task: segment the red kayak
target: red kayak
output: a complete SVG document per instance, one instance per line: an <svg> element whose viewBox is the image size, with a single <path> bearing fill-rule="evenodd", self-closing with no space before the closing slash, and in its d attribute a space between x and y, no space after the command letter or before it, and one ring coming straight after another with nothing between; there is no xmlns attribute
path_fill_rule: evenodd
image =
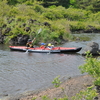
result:
<svg viewBox="0 0 100 100"><path fill-rule="evenodd" d="M68 47L70 48L66 47L55 47L51 48L45 47L40 48L42 47L36 47L32 48L24 46L9 46L10 48L10 50L17 51L21 51L26 52L26 51L30 52L41 53L70 53L68 52L73 53L79 52L82 48L82 47L77 48L73 47Z"/></svg>

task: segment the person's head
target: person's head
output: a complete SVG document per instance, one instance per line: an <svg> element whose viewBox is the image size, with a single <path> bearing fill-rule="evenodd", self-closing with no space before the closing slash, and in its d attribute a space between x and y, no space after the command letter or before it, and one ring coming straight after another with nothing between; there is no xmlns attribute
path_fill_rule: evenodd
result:
<svg viewBox="0 0 100 100"><path fill-rule="evenodd" d="M28 43L32 43L32 40L30 39L28 39Z"/></svg>
<svg viewBox="0 0 100 100"><path fill-rule="evenodd" d="M41 43L41 45L45 45L45 43Z"/></svg>
<svg viewBox="0 0 100 100"><path fill-rule="evenodd" d="M48 46L52 46L50 42L48 45Z"/></svg>

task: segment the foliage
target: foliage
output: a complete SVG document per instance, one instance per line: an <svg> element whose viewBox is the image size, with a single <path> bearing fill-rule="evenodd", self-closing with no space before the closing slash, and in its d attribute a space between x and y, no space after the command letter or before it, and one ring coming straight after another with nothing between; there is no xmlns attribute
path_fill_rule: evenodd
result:
<svg viewBox="0 0 100 100"><path fill-rule="evenodd" d="M33 3L39 3L45 7L48 7L54 5L58 6L62 6L66 8L71 7L83 9L90 10L94 12L96 12L100 11L100 7L99 4L100 6L100 1L98 0L5 0L7 1L9 5L15 5L24 3L25 4L29 5L33 5ZM0 0L0 1L4 1L2 0Z"/></svg>
<svg viewBox="0 0 100 100"><path fill-rule="evenodd" d="M68 98L66 97L62 98L58 98L57 100L68 100Z"/></svg>
<svg viewBox="0 0 100 100"><path fill-rule="evenodd" d="M93 77L95 78L95 82L94 80L95 85L100 85L100 60L97 59L92 57L93 56L89 53L91 52L87 52L86 61L86 63L78 68L81 69L81 72L84 73L86 72L87 73Z"/></svg>
<svg viewBox="0 0 100 100"><path fill-rule="evenodd" d="M90 14L89 17L92 17L87 20L91 22L92 21L96 23L98 26L100 23L100 19L99 15L100 17L100 12L96 12L98 13Z"/></svg>
<svg viewBox="0 0 100 100"><path fill-rule="evenodd" d="M92 87L88 87L87 90L83 90L78 93L74 96L73 95L72 100L93 100L94 98L95 97L99 94L95 92L97 91L92 88L95 86L90 86Z"/></svg>
<svg viewBox="0 0 100 100"><path fill-rule="evenodd" d="M64 16L61 12L61 10L57 9L56 10L48 9L49 10L45 12L44 11L43 16L51 20L55 20L64 18ZM54 7L54 9L55 9L55 8Z"/></svg>
<svg viewBox="0 0 100 100"><path fill-rule="evenodd" d="M32 99L32 100L36 100L36 97L35 97L33 98Z"/></svg>
<svg viewBox="0 0 100 100"><path fill-rule="evenodd" d="M98 0L76 0L75 4L74 2L75 7L82 9L90 10L94 12L96 12L100 11L100 7L99 4L100 6L100 1Z"/></svg>
<svg viewBox="0 0 100 100"><path fill-rule="evenodd" d="M7 1L5 0L1 2L0 3L0 25L3 25L5 16L6 15L10 14L9 13L10 7L11 6L7 5Z"/></svg>
<svg viewBox="0 0 100 100"><path fill-rule="evenodd" d="M11 27L11 31L7 33L6 34L6 35L10 35L11 37L16 36L20 33L22 34L26 34L30 36L32 38L34 37L37 30L41 27L43 28L43 31L41 35L39 35L37 40L35 41L39 42L43 41L45 42L49 40L50 41L55 41L59 43L63 40L73 40L73 36L71 33L71 32L83 30L87 30L91 24L95 29L100 30L100 16L99 18L100 12L94 13L93 13L90 11L80 9L76 8L75 8L77 1L73 0L65 0L64 2L68 4L67 6L69 6L70 3L73 7L70 6L70 7L66 9L66 8L62 6L61 0L28 0L30 1L25 0L19 1L21 0L16 0L15 4L12 3L15 3L11 0L0 0L0 21L0 27L2 27L5 23L6 25L6 27L3 27L2 32L3 36L5 34L4 32L8 26L10 29ZM41 5L45 2L47 4L52 2L57 4L58 5L52 4L47 8L45 8ZM30 27L31 31L30 32L26 32L25 29L26 27ZM32 18L33 22L28 21ZM45 25L44 23L48 23L50 25ZM83 1L79 1L80 4ZM26 26L23 26L23 24L26 24ZM29 5L28 3L29 1ZM9 38L8 40L10 40ZM11 21L12 20L14 21ZM12 35L14 36L11 36Z"/></svg>
<svg viewBox="0 0 100 100"><path fill-rule="evenodd" d="M52 82L52 85L53 83L56 88L60 86L61 83L59 77L61 76L58 76L55 78L54 79Z"/></svg>
<svg viewBox="0 0 100 100"><path fill-rule="evenodd" d="M73 31L78 30L76 31L86 29L86 24L84 22L78 21L74 21L70 23L70 30Z"/></svg>
<svg viewBox="0 0 100 100"><path fill-rule="evenodd" d="M36 12L41 14L46 11L44 7L40 5L35 4L34 8L33 8Z"/></svg>
<svg viewBox="0 0 100 100"><path fill-rule="evenodd" d="M42 95L42 100L52 100L50 99L49 98L49 97L45 95L43 97Z"/></svg>

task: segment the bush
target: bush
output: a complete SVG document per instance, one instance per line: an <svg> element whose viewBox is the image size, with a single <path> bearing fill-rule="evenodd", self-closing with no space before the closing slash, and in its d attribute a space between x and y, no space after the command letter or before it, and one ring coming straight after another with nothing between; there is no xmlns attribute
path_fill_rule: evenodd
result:
<svg viewBox="0 0 100 100"><path fill-rule="evenodd" d="M37 5L35 4L33 8L35 11L41 14L45 11L45 8L43 6L39 5Z"/></svg>
<svg viewBox="0 0 100 100"><path fill-rule="evenodd" d="M100 87L100 60L97 59L92 57L93 56L89 55L91 53L87 52L86 61L87 62L83 65L78 67L80 68L78 69L80 69L82 73L87 73L96 79L95 80L95 82L94 80L95 85L99 85Z"/></svg>
<svg viewBox="0 0 100 100"><path fill-rule="evenodd" d="M68 8L66 11L66 15L69 20L71 20L76 21L74 20L81 21L79 20L84 21L87 17L88 19L88 17L91 12L89 11L87 11L79 9L72 8Z"/></svg>
<svg viewBox="0 0 100 100"><path fill-rule="evenodd" d="M73 31L77 31L75 30L79 31L77 30L82 30L86 29L86 24L84 22L78 21L71 21L70 24L70 30Z"/></svg>

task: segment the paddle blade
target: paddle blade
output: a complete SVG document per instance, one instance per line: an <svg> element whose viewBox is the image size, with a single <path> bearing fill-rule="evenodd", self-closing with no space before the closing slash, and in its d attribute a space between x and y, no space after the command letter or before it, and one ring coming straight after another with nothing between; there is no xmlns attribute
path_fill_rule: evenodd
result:
<svg viewBox="0 0 100 100"><path fill-rule="evenodd" d="M38 31L38 35L42 30L42 29L41 27Z"/></svg>
<svg viewBox="0 0 100 100"><path fill-rule="evenodd" d="M28 49L27 49L25 53L28 53Z"/></svg>

